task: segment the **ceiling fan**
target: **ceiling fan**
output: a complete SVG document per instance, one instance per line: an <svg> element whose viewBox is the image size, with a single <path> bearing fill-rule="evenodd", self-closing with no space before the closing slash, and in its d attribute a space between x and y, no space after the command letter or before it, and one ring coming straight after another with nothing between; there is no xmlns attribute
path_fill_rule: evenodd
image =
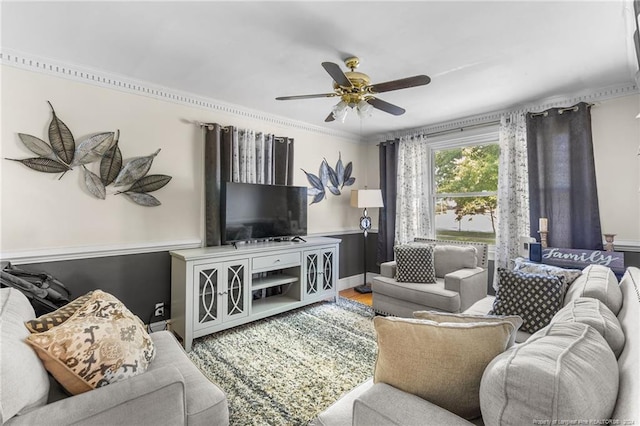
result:
<svg viewBox="0 0 640 426"><path fill-rule="evenodd" d="M356 57L350 57L345 60L345 64L351 71L343 72L338 64L323 61L322 66L334 80L333 86L334 92L330 93L277 97L276 100L292 100L331 97L340 97L340 102L333 107L332 111L324 121L329 122L336 120L344 121L348 108L356 108L361 117L370 115L373 108L375 108L393 115L403 115L407 110L382 100L374 96L379 93L425 85L432 81L427 75L420 75L371 85L371 80L368 75L355 71L361 61Z"/></svg>

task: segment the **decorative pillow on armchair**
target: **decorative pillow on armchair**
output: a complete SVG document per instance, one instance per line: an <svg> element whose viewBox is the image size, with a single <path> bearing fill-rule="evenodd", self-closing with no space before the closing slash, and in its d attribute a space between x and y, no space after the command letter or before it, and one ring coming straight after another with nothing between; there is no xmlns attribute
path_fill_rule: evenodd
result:
<svg viewBox="0 0 640 426"><path fill-rule="evenodd" d="M155 355L155 348L141 321L133 314L116 297L96 289L85 304L63 323L47 331L29 335L26 340L35 350L47 369L66 390L73 394L78 394L143 373Z"/></svg>
<svg viewBox="0 0 640 426"><path fill-rule="evenodd" d="M435 283L436 279L434 261L434 246L427 244L414 244L399 245L394 247L395 258L397 267L396 281L400 282L423 283Z"/></svg>
<svg viewBox="0 0 640 426"><path fill-rule="evenodd" d="M492 310L487 314L492 315L518 315L523 319L522 330L532 334L549 324L554 315L562 308L566 287L563 281L563 277L523 273L502 268L498 268L498 288Z"/></svg>

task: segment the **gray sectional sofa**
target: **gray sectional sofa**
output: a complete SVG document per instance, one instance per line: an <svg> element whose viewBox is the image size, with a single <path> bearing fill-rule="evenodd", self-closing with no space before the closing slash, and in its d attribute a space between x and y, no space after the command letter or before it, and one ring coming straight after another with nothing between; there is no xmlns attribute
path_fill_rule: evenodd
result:
<svg viewBox="0 0 640 426"><path fill-rule="evenodd" d="M226 395L205 377L189 359L179 343L168 330L150 334L156 348L156 354L147 371L137 376L73 396L68 396L57 382L49 377L42 363L34 351L24 340L30 333L23 323L36 317L34 311L26 296L14 288L1 288L0 293L1 357L0 422L4 425L65 425L70 424L117 425L229 425L229 414Z"/></svg>
<svg viewBox="0 0 640 426"><path fill-rule="evenodd" d="M480 401L482 417L469 421L418 397L382 383L365 382L345 395L316 419L314 424L327 426L368 425L467 425L596 424L640 424L640 268L629 267L619 284L612 272L606 267L591 265L570 286L565 296L564 308L554 316L549 325L532 335L520 334L517 340L521 341L493 359L484 371L480 388ZM489 297L476 303L466 312L487 314L494 300Z"/></svg>

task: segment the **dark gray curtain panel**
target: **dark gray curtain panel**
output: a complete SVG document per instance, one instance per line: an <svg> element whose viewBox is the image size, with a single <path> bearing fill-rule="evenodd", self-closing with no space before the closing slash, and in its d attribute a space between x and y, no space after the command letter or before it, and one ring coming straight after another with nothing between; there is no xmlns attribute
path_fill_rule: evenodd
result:
<svg viewBox="0 0 640 426"><path fill-rule="evenodd" d="M206 246L216 246L221 244L220 216L220 191L222 182L242 181L233 179L238 173L237 167L240 162L244 168L248 163L254 169L252 175L255 180L248 180L252 183L263 182L284 185L293 185L293 148L294 142L293 138L265 136L269 143L253 145L242 145L239 140L239 130L231 126L224 127L216 123L204 125L205 133L205 242ZM263 170L256 166L256 162L269 163ZM249 131L254 139L255 132ZM255 160L248 160L249 156ZM270 176L263 176L266 172Z"/></svg>
<svg viewBox="0 0 640 426"><path fill-rule="evenodd" d="M205 246L217 246L221 244L220 218L220 190L223 168L220 163L224 162L223 138L224 135L228 135L229 131L218 124L204 126L205 132L205 165L204 169L205 191Z"/></svg>
<svg viewBox="0 0 640 426"><path fill-rule="evenodd" d="M555 108L539 113L527 113L527 141L529 176L530 222L531 236L538 239L539 217L546 217L549 221L548 246L553 247L599 250L603 248L596 182L591 126L590 104L580 103L570 108Z"/></svg>
<svg viewBox="0 0 640 426"><path fill-rule="evenodd" d="M293 138L283 137L274 137L274 155L273 159L274 163L273 167L274 173L274 184L279 185L293 185L293 150L294 142Z"/></svg>
<svg viewBox="0 0 640 426"><path fill-rule="evenodd" d="M377 255L377 261L381 263L394 260L394 253L393 249L395 237L396 201L397 195L397 166L399 141L397 139L380 143L379 150L380 186L384 207L379 210L379 215Z"/></svg>

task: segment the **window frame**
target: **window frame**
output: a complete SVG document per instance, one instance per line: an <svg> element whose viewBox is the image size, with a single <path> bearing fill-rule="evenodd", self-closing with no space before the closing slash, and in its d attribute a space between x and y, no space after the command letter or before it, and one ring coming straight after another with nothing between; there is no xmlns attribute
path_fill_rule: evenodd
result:
<svg viewBox="0 0 640 426"><path fill-rule="evenodd" d="M436 151L473 146L492 144L499 144L499 126L498 123L471 130L466 130L458 134L449 133L428 139L429 151L431 166L431 180L430 185L431 193L429 198L431 217L430 216L432 237L435 238L436 232L435 224L436 208L436 200L444 195L467 196L471 197L476 196L498 196L498 191L482 192L477 193L449 194L437 194L435 180L435 159ZM493 249L495 244L489 245Z"/></svg>

